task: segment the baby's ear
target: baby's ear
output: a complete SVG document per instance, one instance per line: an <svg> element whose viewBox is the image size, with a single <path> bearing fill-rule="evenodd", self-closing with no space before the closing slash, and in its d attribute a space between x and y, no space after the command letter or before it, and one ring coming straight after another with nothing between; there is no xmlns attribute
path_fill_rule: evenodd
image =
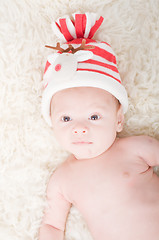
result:
<svg viewBox="0 0 159 240"><path fill-rule="evenodd" d="M47 59L50 64L53 64L58 56L60 56L60 54L58 53L52 53L54 54L50 54Z"/></svg>
<svg viewBox="0 0 159 240"><path fill-rule="evenodd" d="M117 132L121 132L123 130L124 120L123 108L121 104L120 104L117 114L117 123L116 130Z"/></svg>
<svg viewBox="0 0 159 240"><path fill-rule="evenodd" d="M93 52L89 51L85 51L82 50L78 51L73 55L76 55L77 59L78 62L82 62L90 59L93 57Z"/></svg>

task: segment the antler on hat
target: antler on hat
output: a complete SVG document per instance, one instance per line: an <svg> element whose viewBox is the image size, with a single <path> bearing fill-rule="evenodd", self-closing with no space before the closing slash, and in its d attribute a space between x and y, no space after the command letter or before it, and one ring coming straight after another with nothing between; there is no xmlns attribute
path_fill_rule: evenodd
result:
<svg viewBox="0 0 159 240"><path fill-rule="evenodd" d="M58 53L54 53L48 56L48 57L44 73L44 87L45 89L42 98L42 113L46 121L50 126L52 125L50 115L50 104L52 96L58 91L68 88L85 86L86 87L95 87L103 89L109 92L117 98L120 102L122 104L124 113L127 111L128 105L127 93L121 82L120 76L117 68L115 55L109 44L105 42L98 42L92 39L95 33L103 22L103 16L98 19L96 13L87 13L83 14L73 14L73 21L67 16L59 19L52 24L52 27L57 36L62 40L68 41L61 46L58 42L56 47L46 46L58 50Z"/></svg>
<svg viewBox="0 0 159 240"><path fill-rule="evenodd" d="M72 54L73 54L80 50L92 49L95 47L91 46L85 46L86 40L84 39L83 38L82 43L80 46L81 47L75 48L70 44L69 43L69 47L66 49L64 49L60 47L60 43L58 42L56 46L57 47L53 47L51 46L45 45L45 47L53 49L58 50L62 53L66 52L70 52L70 50Z"/></svg>

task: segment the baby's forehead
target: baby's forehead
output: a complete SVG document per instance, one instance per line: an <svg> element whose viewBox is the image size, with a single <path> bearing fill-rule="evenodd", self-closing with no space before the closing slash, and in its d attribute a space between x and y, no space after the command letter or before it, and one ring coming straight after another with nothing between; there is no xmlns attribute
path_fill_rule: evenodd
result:
<svg viewBox="0 0 159 240"><path fill-rule="evenodd" d="M62 102L68 101L73 102L76 100L81 102L87 100L90 104L92 103L110 101L114 100L115 98L113 95L105 90L99 88L91 87L73 87L75 88L70 88L66 89L56 92L52 98L52 102L57 102L64 101Z"/></svg>
<svg viewBox="0 0 159 240"><path fill-rule="evenodd" d="M67 89L57 92L53 97L51 103L51 108L57 111L57 112L62 111L67 109L70 110L76 110L78 111L95 109L98 110L98 109L103 110L107 109L107 106L109 106L115 102L115 97L111 94L104 90L91 87L80 87L76 88Z"/></svg>

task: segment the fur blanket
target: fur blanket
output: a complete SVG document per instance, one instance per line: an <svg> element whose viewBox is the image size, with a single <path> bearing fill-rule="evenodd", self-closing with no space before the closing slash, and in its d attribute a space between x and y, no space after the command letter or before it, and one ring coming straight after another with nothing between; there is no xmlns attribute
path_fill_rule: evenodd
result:
<svg viewBox="0 0 159 240"><path fill-rule="evenodd" d="M45 202L45 192L47 183L51 174L58 165L65 159L68 154L59 146L54 137L52 131L46 124L41 116L41 82L47 55L51 52L49 49L44 48L44 44L55 45L57 40L51 29L51 22L57 18L64 15L79 11L83 13L88 11L95 12L104 17L105 21L95 36L96 39L107 41L111 45L117 56L118 67L120 72L123 83L127 90L129 98L129 110L125 116L125 126L121 136L125 136L145 134L152 136L159 139L159 44L159 0L149 0L145 1L141 0L63 0L1 0L0 3L0 240L36 240L38 235L38 231L43 214ZM67 222L65 236L66 240L92 240L87 227L79 212L73 207L70 212Z"/></svg>

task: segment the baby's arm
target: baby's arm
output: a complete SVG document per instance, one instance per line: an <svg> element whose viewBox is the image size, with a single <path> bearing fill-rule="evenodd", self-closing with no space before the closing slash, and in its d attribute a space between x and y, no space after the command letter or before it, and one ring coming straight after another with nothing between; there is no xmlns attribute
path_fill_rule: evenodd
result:
<svg viewBox="0 0 159 240"><path fill-rule="evenodd" d="M153 167L159 165L159 141L154 138L147 136L137 136L135 137L131 137L127 139L131 139L130 140L128 144L131 146L128 146L132 149L133 153L135 152L137 156L138 157L145 161L149 166Z"/></svg>
<svg viewBox="0 0 159 240"><path fill-rule="evenodd" d="M66 219L71 205L64 197L61 192L60 188L57 174L53 175L50 180L47 189L47 200L48 206L46 209L39 235L39 240L63 240L64 238L64 234Z"/></svg>
<svg viewBox="0 0 159 240"><path fill-rule="evenodd" d="M54 228L54 227L47 224L43 224L41 228L40 227L40 231L39 240L63 240L64 238L64 232L61 230Z"/></svg>

